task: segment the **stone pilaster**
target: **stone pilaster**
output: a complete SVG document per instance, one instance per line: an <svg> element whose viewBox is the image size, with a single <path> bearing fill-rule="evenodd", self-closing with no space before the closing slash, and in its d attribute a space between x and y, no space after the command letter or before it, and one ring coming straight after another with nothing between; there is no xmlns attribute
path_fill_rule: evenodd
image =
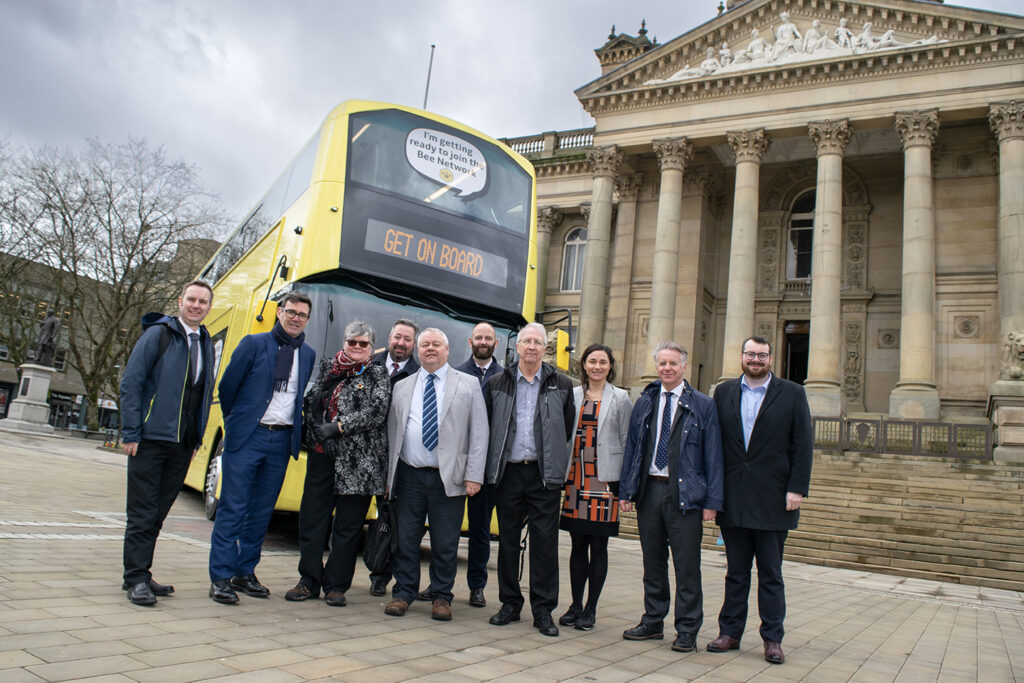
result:
<svg viewBox="0 0 1024 683"><path fill-rule="evenodd" d="M608 303L604 334L604 343L612 349L619 364L624 367L631 287L635 229L636 225L637 205L642 179L638 173L620 173L615 179L615 186L618 197L618 209L614 223L614 237L612 245Z"/></svg>
<svg viewBox="0 0 1024 683"><path fill-rule="evenodd" d="M842 236L843 185L842 174L843 153L852 136L847 120L831 121L827 120L808 124L809 136L817 151L817 174L815 216L813 234L811 310L810 319L810 350L808 360L808 374L805 387L812 415L834 417L841 415L844 409L840 373L843 338L840 326L842 267L843 263Z"/></svg>
<svg viewBox="0 0 1024 683"><path fill-rule="evenodd" d="M693 156L694 148L686 137L671 139L660 139L652 142L660 164L660 188L654 250L650 315L648 326L648 342L651 347L662 341L671 339L674 332L674 324L682 199L682 179L686 164ZM647 353L645 377L653 377L655 373L653 361Z"/></svg>
<svg viewBox="0 0 1024 683"><path fill-rule="evenodd" d="M991 386L989 392L989 415L996 427L994 456L997 460L1019 462L1024 461L1024 103L1012 101L1007 103L995 103L990 108L989 121L998 141L999 157L999 186L998 263L1000 323L1000 341L1004 345L1000 379Z"/></svg>
<svg viewBox="0 0 1024 683"><path fill-rule="evenodd" d="M608 286L608 269L611 235L613 190L615 176L624 156L616 145L588 150L587 155L593 174L593 184L580 301L580 317L575 347L582 351L591 343L603 342L604 318Z"/></svg>
<svg viewBox="0 0 1024 683"><path fill-rule="evenodd" d="M735 156L736 167L733 216L730 244L730 254L721 379L736 377L741 373L740 356L743 340L754 334L754 308L757 271L759 177L761 160L771 142L763 128L727 133L727 140Z"/></svg>
<svg viewBox="0 0 1024 683"><path fill-rule="evenodd" d="M890 395L890 415L898 418L937 419L941 410L935 380L935 230L931 146L939 130L938 109L899 113L895 114L895 129L903 145L905 169L904 173L900 361L899 381Z"/></svg>
<svg viewBox="0 0 1024 683"><path fill-rule="evenodd" d="M551 238L552 231L560 225L564 217L563 213L552 207L546 207L538 209L537 232L537 276L536 309L538 313L544 310L546 297Z"/></svg>

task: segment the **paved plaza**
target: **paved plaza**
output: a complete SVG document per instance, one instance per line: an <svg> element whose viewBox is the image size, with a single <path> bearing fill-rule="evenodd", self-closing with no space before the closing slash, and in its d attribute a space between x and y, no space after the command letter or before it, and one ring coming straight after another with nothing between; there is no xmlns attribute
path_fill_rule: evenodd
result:
<svg viewBox="0 0 1024 683"><path fill-rule="evenodd" d="M705 622L694 654L671 652L671 624L665 641L626 642L621 631L636 624L642 611L640 547L636 541L612 539L609 578L602 597L595 630L586 633L563 627L558 639L541 636L528 619L505 627L490 626L486 619L498 609L493 555L487 609L468 607L463 544L452 623L431 621L429 605L417 602L403 619L383 615L386 598L370 597L368 576L360 564L345 608L328 607L323 601L288 603L281 596L296 582L295 516L277 516L257 575L274 593L268 601L242 596L238 606L215 605L207 596L208 523L198 493L180 495L157 546L154 578L176 586L176 593L151 608L132 606L120 589L124 501L124 457L98 449L92 441L0 433L0 681L299 681L325 679L367 682L419 679L445 681L724 681L1009 681L1024 677L1024 594L786 562L788 606L785 665L773 666L763 660L754 599L741 651L718 655L703 650L717 634L716 618L723 594L724 554L704 551ZM568 534L561 537L561 613L568 604Z"/></svg>

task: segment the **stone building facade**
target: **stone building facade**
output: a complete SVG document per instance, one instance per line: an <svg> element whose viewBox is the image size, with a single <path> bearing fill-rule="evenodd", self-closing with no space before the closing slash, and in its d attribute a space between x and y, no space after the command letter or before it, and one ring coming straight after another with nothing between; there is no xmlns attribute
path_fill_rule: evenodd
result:
<svg viewBox="0 0 1024 683"><path fill-rule="evenodd" d="M664 44L614 33L597 52L603 74L575 92L596 123L593 129L549 133L507 141L533 161L538 173L538 310L566 307L577 311L576 349L603 340L622 360L621 383L635 387L654 375L649 351L660 339L676 339L690 350L689 381L706 392L720 379L738 375L741 342L756 333L773 340L778 374L804 382L816 416L870 413L917 419L971 419L1021 405L1018 381L1005 378L1010 337L1024 328L1024 18L921 0L749 0L731 3L719 16Z"/></svg>

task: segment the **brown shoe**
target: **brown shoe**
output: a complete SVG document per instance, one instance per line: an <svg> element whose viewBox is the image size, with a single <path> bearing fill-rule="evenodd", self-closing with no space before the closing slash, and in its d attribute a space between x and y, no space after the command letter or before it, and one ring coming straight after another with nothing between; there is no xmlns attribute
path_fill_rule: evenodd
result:
<svg viewBox="0 0 1024 683"><path fill-rule="evenodd" d="M303 601L317 597L317 594L313 592L311 588L305 584L300 582L293 588L288 590L285 594L285 600L290 601Z"/></svg>
<svg viewBox="0 0 1024 683"><path fill-rule="evenodd" d="M340 591L331 591L325 594L325 601L327 605L338 607L342 607L346 605L347 601L344 593Z"/></svg>
<svg viewBox="0 0 1024 683"><path fill-rule="evenodd" d="M399 617L404 616L408 609L409 603L404 600L396 598L390 601L384 609L386 615Z"/></svg>
<svg viewBox="0 0 1024 683"><path fill-rule="evenodd" d="M768 662L774 664L783 664L785 660L785 657L780 643L769 641L764 641L764 659Z"/></svg>
<svg viewBox="0 0 1024 683"><path fill-rule="evenodd" d="M711 652L721 653L731 650L738 650L740 643L738 639L725 635L720 635L715 639L707 644L706 649Z"/></svg>
<svg viewBox="0 0 1024 683"><path fill-rule="evenodd" d="M450 621L452 617L451 607L449 602L443 598L435 598L432 603L432 619L442 621Z"/></svg>

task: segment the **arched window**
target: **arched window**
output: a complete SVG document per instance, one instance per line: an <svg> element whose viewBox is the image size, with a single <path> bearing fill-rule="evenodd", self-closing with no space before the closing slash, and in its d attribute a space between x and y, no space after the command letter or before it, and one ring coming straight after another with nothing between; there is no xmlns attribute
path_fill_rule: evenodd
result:
<svg viewBox="0 0 1024 683"><path fill-rule="evenodd" d="M587 231L584 227L572 229L566 236L563 255L561 284L560 291L580 291L582 283L582 278L586 247Z"/></svg>
<svg viewBox="0 0 1024 683"><path fill-rule="evenodd" d="M811 259L813 243L813 231L816 194L813 189L798 196L792 206L787 245L787 280L804 279L811 277Z"/></svg>

